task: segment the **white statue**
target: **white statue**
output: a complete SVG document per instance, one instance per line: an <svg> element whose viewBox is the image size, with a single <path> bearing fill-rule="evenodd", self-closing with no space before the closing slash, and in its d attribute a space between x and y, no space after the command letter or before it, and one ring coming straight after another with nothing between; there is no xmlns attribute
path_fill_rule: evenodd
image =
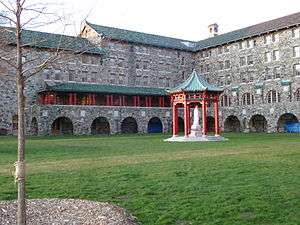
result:
<svg viewBox="0 0 300 225"><path fill-rule="evenodd" d="M201 127L199 123L199 120L200 118L198 106L196 104L196 108L195 106L193 113L194 111L193 125L192 123L190 137L200 137L202 132L201 131Z"/></svg>

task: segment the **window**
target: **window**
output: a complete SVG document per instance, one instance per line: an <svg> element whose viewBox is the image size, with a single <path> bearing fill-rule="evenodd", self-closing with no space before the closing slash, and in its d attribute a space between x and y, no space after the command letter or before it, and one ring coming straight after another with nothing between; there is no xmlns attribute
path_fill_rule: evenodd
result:
<svg viewBox="0 0 300 225"><path fill-rule="evenodd" d="M229 47L228 46L224 46L224 51L225 53L229 52Z"/></svg>
<svg viewBox="0 0 300 225"><path fill-rule="evenodd" d="M243 42L239 42L239 49L243 49L244 45L243 47Z"/></svg>
<svg viewBox="0 0 300 225"><path fill-rule="evenodd" d="M73 73L69 73L68 79L70 80L68 81L74 81L74 74Z"/></svg>
<svg viewBox="0 0 300 225"><path fill-rule="evenodd" d="M292 31L292 37L295 38L300 38L300 28L298 27L299 28L294 28Z"/></svg>
<svg viewBox="0 0 300 225"><path fill-rule="evenodd" d="M89 64L90 63L89 60L89 56L84 54L81 56L81 60L83 64Z"/></svg>
<svg viewBox="0 0 300 225"><path fill-rule="evenodd" d="M266 51L265 55L264 59L265 57L265 62L271 62L272 61L272 57L271 52L267 52Z"/></svg>
<svg viewBox="0 0 300 225"><path fill-rule="evenodd" d="M61 71L59 70L54 70L55 78L53 79L57 80L61 80L62 79L61 75Z"/></svg>
<svg viewBox="0 0 300 225"><path fill-rule="evenodd" d="M248 65L253 65L254 61L253 63L253 57L254 56L250 55L248 56L247 57L247 61Z"/></svg>
<svg viewBox="0 0 300 225"><path fill-rule="evenodd" d="M280 102L280 95L277 91L273 90L270 90L267 94L267 103L273 103Z"/></svg>
<svg viewBox="0 0 300 225"><path fill-rule="evenodd" d="M273 53L273 59L274 61L278 61L279 59L279 51L278 50L274 50Z"/></svg>
<svg viewBox="0 0 300 225"><path fill-rule="evenodd" d="M244 93L242 97L242 104L245 105L249 105L254 104L254 96L252 94L248 93Z"/></svg>
<svg viewBox="0 0 300 225"><path fill-rule="evenodd" d="M225 62L225 69L229 69L230 67L230 62L231 61L227 60Z"/></svg>
<svg viewBox="0 0 300 225"><path fill-rule="evenodd" d="M295 101L300 101L300 88L298 88L295 93L294 95L295 99Z"/></svg>
<svg viewBox="0 0 300 225"><path fill-rule="evenodd" d="M295 46L294 48L293 46L293 57L300 57L300 47L299 46Z"/></svg>
<svg viewBox="0 0 300 225"><path fill-rule="evenodd" d="M274 67L273 69L274 79L282 77L281 76L280 71L280 67Z"/></svg>
<svg viewBox="0 0 300 225"><path fill-rule="evenodd" d="M219 46L218 49L218 54L222 54L223 53L223 49L222 46Z"/></svg>
<svg viewBox="0 0 300 225"><path fill-rule="evenodd" d="M255 45L255 41L253 40L247 40L247 48L253 48Z"/></svg>
<svg viewBox="0 0 300 225"><path fill-rule="evenodd" d="M269 68L265 68L265 79L268 80L272 79L272 76Z"/></svg>
<svg viewBox="0 0 300 225"><path fill-rule="evenodd" d="M277 33L273 34L272 35L272 42L278 42L279 40L279 34Z"/></svg>
<svg viewBox="0 0 300 225"><path fill-rule="evenodd" d="M184 65L185 63L185 58L183 56L181 60L181 65Z"/></svg>
<svg viewBox="0 0 300 225"><path fill-rule="evenodd" d="M246 64L246 59L243 55L243 57L240 57L240 66L245 66Z"/></svg>
<svg viewBox="0 0 300 225"><path fill-rule="evenodd" d="M221 60L218 64L219 64L219 70L223 70L224 68L224 64Z"/></svg>
<svg viewBox="0 0 300 225"><path fill-rule="evenodd" d="M222 107L230 107L231 105L231 98L229 96L225 95L224 95L222 96L221 97L220 102Z"/></svg>
<svg viewBox="0 0 300 225"><path fill-rule="evenodd" d="M300 76L300 64L295 64L293 69L295 77L296 76Z"/></svg>
<svg viewBox="0 0 300 225"><path fill-rule="evenodd" d="M205 68L206 66L206 72L210 72L210 65L208 64L206 64Z"/></svg>
<svg viewBox="0 0 300 225"><path fill-rule="evenodd" d="M268 36L264 36L264 43L266 44L270 44L272 42L272 38L271 35L266 35Z"/></svg>
<svg viewBox="0 0 300 225"><path fill-rule="evenodd" d="M232 84L231 83L231 77L229 76L227 76L226 83L228 85Z"/></svg>

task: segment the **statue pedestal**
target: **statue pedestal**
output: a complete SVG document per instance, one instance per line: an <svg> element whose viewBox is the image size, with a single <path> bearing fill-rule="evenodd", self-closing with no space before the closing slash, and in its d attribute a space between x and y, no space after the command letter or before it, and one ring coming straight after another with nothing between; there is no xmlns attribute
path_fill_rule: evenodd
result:
<svg viewBox="0 0 300 225"><path fill-rule="evenodd" d="M194 124L191 128L191 132L189 136L190 137L201 137L202 135L202 133L200 125L196 125L195 127Z"/></svg>

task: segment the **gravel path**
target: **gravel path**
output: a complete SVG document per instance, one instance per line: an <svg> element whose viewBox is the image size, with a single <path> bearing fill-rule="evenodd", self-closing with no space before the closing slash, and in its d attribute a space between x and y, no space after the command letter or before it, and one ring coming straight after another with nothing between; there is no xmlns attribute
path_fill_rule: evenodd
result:
<svg viewBox="0 0 300 225"><path fill-rule="evenodd" d="M62 199L43 199L39 200L27 200L27 224L30 225L138 225L137 219L130 215L123 209L115 205L84 200ZM0 225L11 225L16 224L16 201L0 201Z"/></svg>

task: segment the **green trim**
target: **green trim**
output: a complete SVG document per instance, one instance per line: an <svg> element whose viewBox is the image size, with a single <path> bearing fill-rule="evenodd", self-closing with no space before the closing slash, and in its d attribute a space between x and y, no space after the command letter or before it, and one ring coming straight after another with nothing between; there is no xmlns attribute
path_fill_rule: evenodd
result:
<svg viewBox="0 0 300 225"><path fill-rule="evenodd" d="M231 88L231 91L238 91L240 87L241 86L235 86Z"/></svg>
<svg viewBox="0 0 300 225"><path fill-rule="evenodd" d="M92 84L80 83L60 83L62 84L58 84L51 86L47 85L46 90L44 91L66 92L97 93L115 94L136 95L146 95L163 96L167 95L167 94L166 90L161 88L139 87L132 87L113 85Z"/></svg>
<svg viewBox="0 0 300 225"><path fill-rule="evenodd" d="M281 85L283 86L287 86L291 84L292 83L291 80L281 80Z"/></svg>
<svg viewBox="0 0 300 225"><path fill-rule="evenodd" d="M256 83L255 85L255 89L260 89L265 85L262 83Z"/></svg>

